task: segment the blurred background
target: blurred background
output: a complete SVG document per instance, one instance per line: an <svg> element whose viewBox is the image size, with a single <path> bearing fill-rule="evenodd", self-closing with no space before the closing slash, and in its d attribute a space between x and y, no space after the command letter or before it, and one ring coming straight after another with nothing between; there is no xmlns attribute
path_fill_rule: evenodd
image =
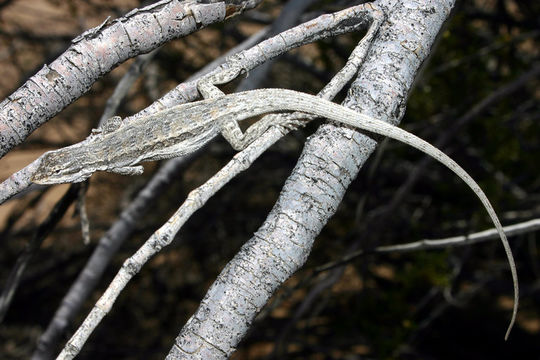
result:
<svg viewBox="0 0 540 360"><path fill-rule="evenodd" d="M286 282L259 316L232 359L529 359L540 358L540 273L537 230L510 238L520 277L522 295L517 324L507 342L502 341L512 308L512 282L502 247L498 241L439 250L379 254L371 251L378 246L457 236L490 228L491 224L478 200L462 182L439 164L427 163L419 153L395 141L384 140L348 191L338 211L319 236L306 266ZM539 125L540 106L539 69L540 3L536 1L498 0L457 1L452 17L442 31L431 56L419 73L401 126L426 140L439 145L477 180L490 199L505 226L540 218ZM124 291L110 313L89 340L78 359L164 359L177 334L223 267L263 222L297 160L304 143L320 122L316 122L282 139L243 174L230 183L189 220L173 243L148 263ZM62 299L98 241L161 164L146 163L144 176L132 177L101 173L93 175L87 197L92 243L83 245L78 217L72 205L28 265L9 311L0 325L0 359L28 359ZM6 0L0 1L0 93L2 100L69 47L71 40L87 29L149 3L132 0ZM117 114L124 117L138 112L214 59L274 21L286 1L267 0L255 10L161 47L132 88ZM97 82L88 94L77 100L0 160L1 181L45 152L83 140L96 125L115 86L132 64L131 59ZM133 235L123 244L65 339L76 329L126 259L172 214L190 191L218 171L235 153L222 138L191 160L139 222ZM283 87L316 94L340 68L363 33L335 37L292 51L277 61L260 87ZM0 288L4 285L20 253L69 186L60 185L16 199L0 206ZM301 16L300 22L359 3L352 1L318 1ZM364 254L337 266L329 265L360 249Z"/></svg>

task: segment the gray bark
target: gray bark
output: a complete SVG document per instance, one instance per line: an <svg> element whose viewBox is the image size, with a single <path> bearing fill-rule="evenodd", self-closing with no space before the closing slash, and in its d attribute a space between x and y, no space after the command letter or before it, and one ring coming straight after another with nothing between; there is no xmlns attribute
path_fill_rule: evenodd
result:
<svg viewBox="0 0 540 360"><path fill-rule="evenodd" d="M198 309L181 331L167 359L224 359L231 355L249 328L257 314L279 286L304 264L309 254L315 238L329 219L334 214L348 187L377 145L377 141L356 131L335 125L328 124L321 127L309 140L292 174L285 185L279 199L264 223L222 272L207 293ZM428 55L441 26L448 16L453 5L453 0L440 1L414 0L402 1L383 0L374 2L387 14L387 20L383 24L362 67L343 104L371 116L396 124L400 121L404 113L407 97L419 68Z"/></svg>
<svg viewBox="0 0 540 360"><path fill-rule="evenodd" d="M222 1L211 4L198 4L192 1L163 0L144 8L136 9L121 18L111 21L107 19L99 26L87 31L72 41L72 45L59 57L50 64L45 66L16 91L0 103L0 157L4 156L10 149L24 141L33 131L89 90L93 83L120 63L139 54L149 52L167 41L189 34L213 23L222 21L233 14L255 6L262 0L236 1Z"/></svg>

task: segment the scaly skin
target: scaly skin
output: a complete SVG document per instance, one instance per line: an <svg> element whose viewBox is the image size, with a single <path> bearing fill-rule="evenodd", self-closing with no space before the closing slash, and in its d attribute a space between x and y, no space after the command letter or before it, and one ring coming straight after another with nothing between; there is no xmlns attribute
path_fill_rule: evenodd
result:
<svg viewBox="0 0 540 360"><path fill-rule="evenodd" d="M41 184L51 184L82 181L96 171L108 171L133 174L142 172L142 168L137 166L140 162L175 157L189 153L203 146L218 133L223 133L235 149L242 149L263 133L270 126L291 126L285 123L255 123L242 135L236 122L266 113L289 111L297 111L318 116L400 141L413 147L432 157L450 169L466 183L475 193L483 204L498 231L508 259L514 283L514 305L512 319L507 332L507 337L514 323L518 306L519 292L516 268L510 247L499 220L487 197L474 180L454 161L438 149L414 135L400 128L312 95L285 89L259 89L220 96L218 92L213 98L173 107L149 116L139 118L112 132L92 135L81 143L45 154L39 167L32 177L32 181Z"/></svg>

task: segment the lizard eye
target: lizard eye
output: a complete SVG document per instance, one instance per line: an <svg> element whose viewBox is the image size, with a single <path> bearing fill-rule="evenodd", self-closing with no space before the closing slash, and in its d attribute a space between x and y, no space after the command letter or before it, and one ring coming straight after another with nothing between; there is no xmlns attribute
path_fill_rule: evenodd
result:
<svg viewBox="0 0 540 360"><path fill-rule="evenodd" d="M55 174L59 174L60 173L60 169L56 169L54 172Z"/></svg>

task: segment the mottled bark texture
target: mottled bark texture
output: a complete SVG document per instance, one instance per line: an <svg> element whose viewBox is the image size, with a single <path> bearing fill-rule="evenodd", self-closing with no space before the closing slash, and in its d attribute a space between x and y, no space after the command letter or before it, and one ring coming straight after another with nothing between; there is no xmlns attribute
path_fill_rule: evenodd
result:
<svg viewBox="0 0 540 360"><path fill-rule="evenodd" d="M377 143L374 139L347 128L328 124L321 127L308 141L296 167L284 187L278 201L262 226L221 273L204 298L199 308L181 331L167 359L224 359L231 355L251 325L256 315L280 285L305 263L315 238L329 219L335 212L349 185L375 148ZM357 77L351 87L344 105L380 119L397 124L403 115L408 94L416 74L429 53L435 38L453 5L453 0L439 1L417 0L400 1L383 0L374 2L385 12L387 16Z"/></svg>

